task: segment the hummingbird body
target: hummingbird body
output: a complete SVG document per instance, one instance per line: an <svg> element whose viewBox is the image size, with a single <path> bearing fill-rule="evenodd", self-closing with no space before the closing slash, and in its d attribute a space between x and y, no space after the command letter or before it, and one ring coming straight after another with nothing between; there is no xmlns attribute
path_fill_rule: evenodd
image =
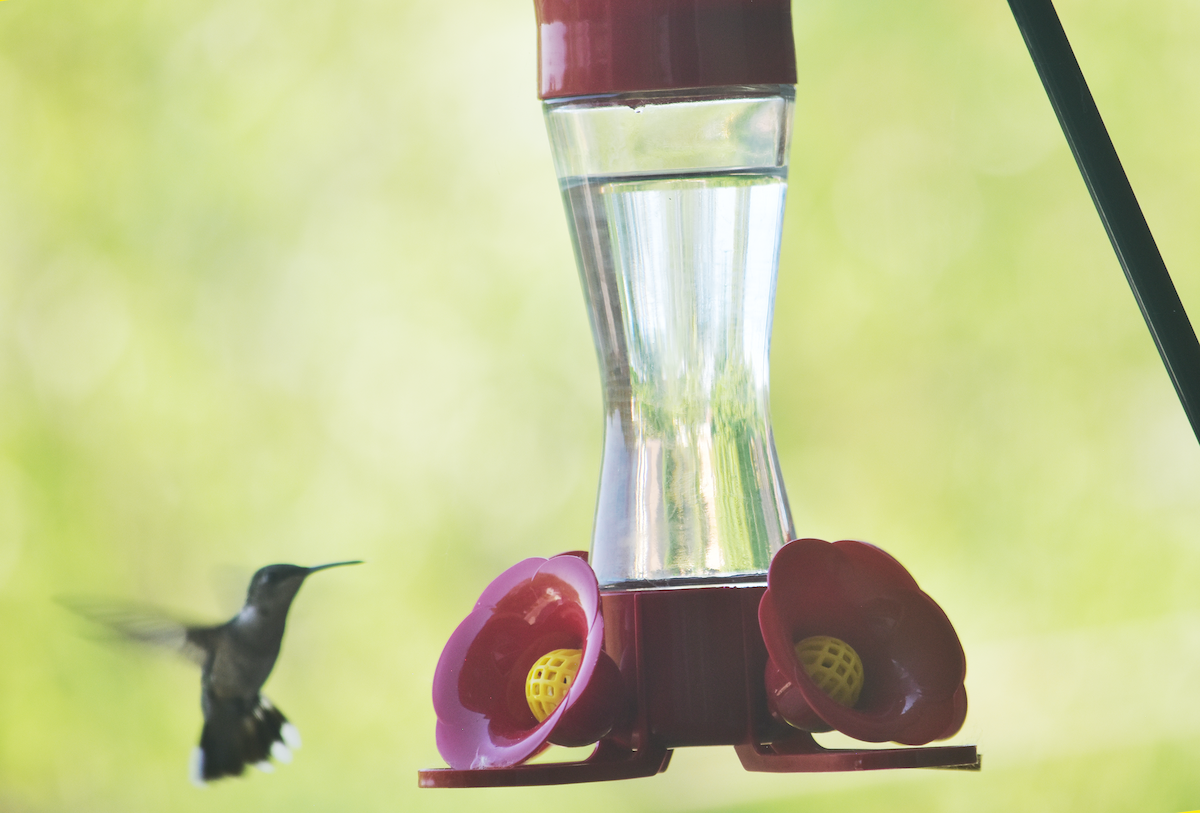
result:
<svg viewBox="0 0 1200 813"><path fill-rule="evenodd" d="M292 750L300 746L299 733L260 691L278 659L289 608L304 579L314 572L359 561L333 563L310 568L286 564L269 565L258 570L251 580L243 609L226 623L213 626L190 626L146 612L104 611L75 607L79 611L138 641L175 647L202 668L201 707L205 721L199 745L192 754L191 779L200 786L212 779L242 774L247 763L266 771L273 770L270 758L290 763Z"/></svg>

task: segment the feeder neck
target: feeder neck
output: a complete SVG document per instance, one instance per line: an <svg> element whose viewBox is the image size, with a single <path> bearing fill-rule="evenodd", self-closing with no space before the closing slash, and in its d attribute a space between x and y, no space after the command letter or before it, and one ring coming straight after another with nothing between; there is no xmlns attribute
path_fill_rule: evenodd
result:
<svg viewBox="0 0 1200 813"><path fill-rule="evenodd" d="M616 93L742 85L791 85L796 83L795 54L789 0L534 0L539 32L539 98L546 99Z"/></svg>

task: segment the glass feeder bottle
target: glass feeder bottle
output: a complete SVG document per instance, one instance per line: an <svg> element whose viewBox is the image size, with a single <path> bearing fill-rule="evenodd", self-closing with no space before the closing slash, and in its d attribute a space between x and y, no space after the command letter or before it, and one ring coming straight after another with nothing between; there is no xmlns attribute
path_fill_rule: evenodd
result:
<svg viewBox="0 0 1200 813"><path fill-rule="evenodd" d="M708 84L724 78L720 69L693 77L659 53L658 65L637 68L635 54L596 55L620 36L598 37L595 17L587 28L554 18L554 3L539 4L542 94L545 118L600 365L604 410L604 446L590 560L603 590L762 582L774 553L792 537L792 522L772 436L769 407L769 355L794 96L794 78L784 69L725 71L731 78L772 78L774 82ZM602 18L609 30L679 30L702 42L706 25L727 41L721 3L623 3L624 19ZM572 83L571 58L585 52L589 79ZM748 50L763 33L744 20ZM634 89L603 93L578 92L624 85ZM784 64L793 66L789 27ZM579 47L579 30L592 38L589 49ZM686 64L678 46L667 55ZM696 87L677 87L695 79L708 81ZM632 78L613 77L622 65Z"/></svg>

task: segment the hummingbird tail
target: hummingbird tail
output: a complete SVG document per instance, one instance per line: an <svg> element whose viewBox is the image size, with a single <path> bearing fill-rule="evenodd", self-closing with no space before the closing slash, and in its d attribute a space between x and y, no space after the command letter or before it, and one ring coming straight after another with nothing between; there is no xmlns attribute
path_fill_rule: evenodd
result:
<svg viewBox="0 0 1200 813"><path fill-rule="evenodd" d="M273 770L270 758L286 764L292 760L292 750L301 747L298 731L266 697L257 694L254 698L215 699L212 703L201 736L200 744L193 754L191 776L193 783L202 786L209 781L226 776L237 776L242 774L246 765L253 765L265 771Z"/></svg>

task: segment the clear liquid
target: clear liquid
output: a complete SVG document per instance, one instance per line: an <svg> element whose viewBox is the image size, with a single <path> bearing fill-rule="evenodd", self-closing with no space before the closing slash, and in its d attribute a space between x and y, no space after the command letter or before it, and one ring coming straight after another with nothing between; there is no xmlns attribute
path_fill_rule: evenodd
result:
<svg viewBox="0 0 1200 813"><path fill-rule="evenodd" d="M742 578L766 571L773 553L792 536L791 522L774 448L769 416L769 348L781 224L786 190L786 170L713 174L565 179L562 186L602 373L606 421L604 451L591 558L602 586Z"/></svg>

